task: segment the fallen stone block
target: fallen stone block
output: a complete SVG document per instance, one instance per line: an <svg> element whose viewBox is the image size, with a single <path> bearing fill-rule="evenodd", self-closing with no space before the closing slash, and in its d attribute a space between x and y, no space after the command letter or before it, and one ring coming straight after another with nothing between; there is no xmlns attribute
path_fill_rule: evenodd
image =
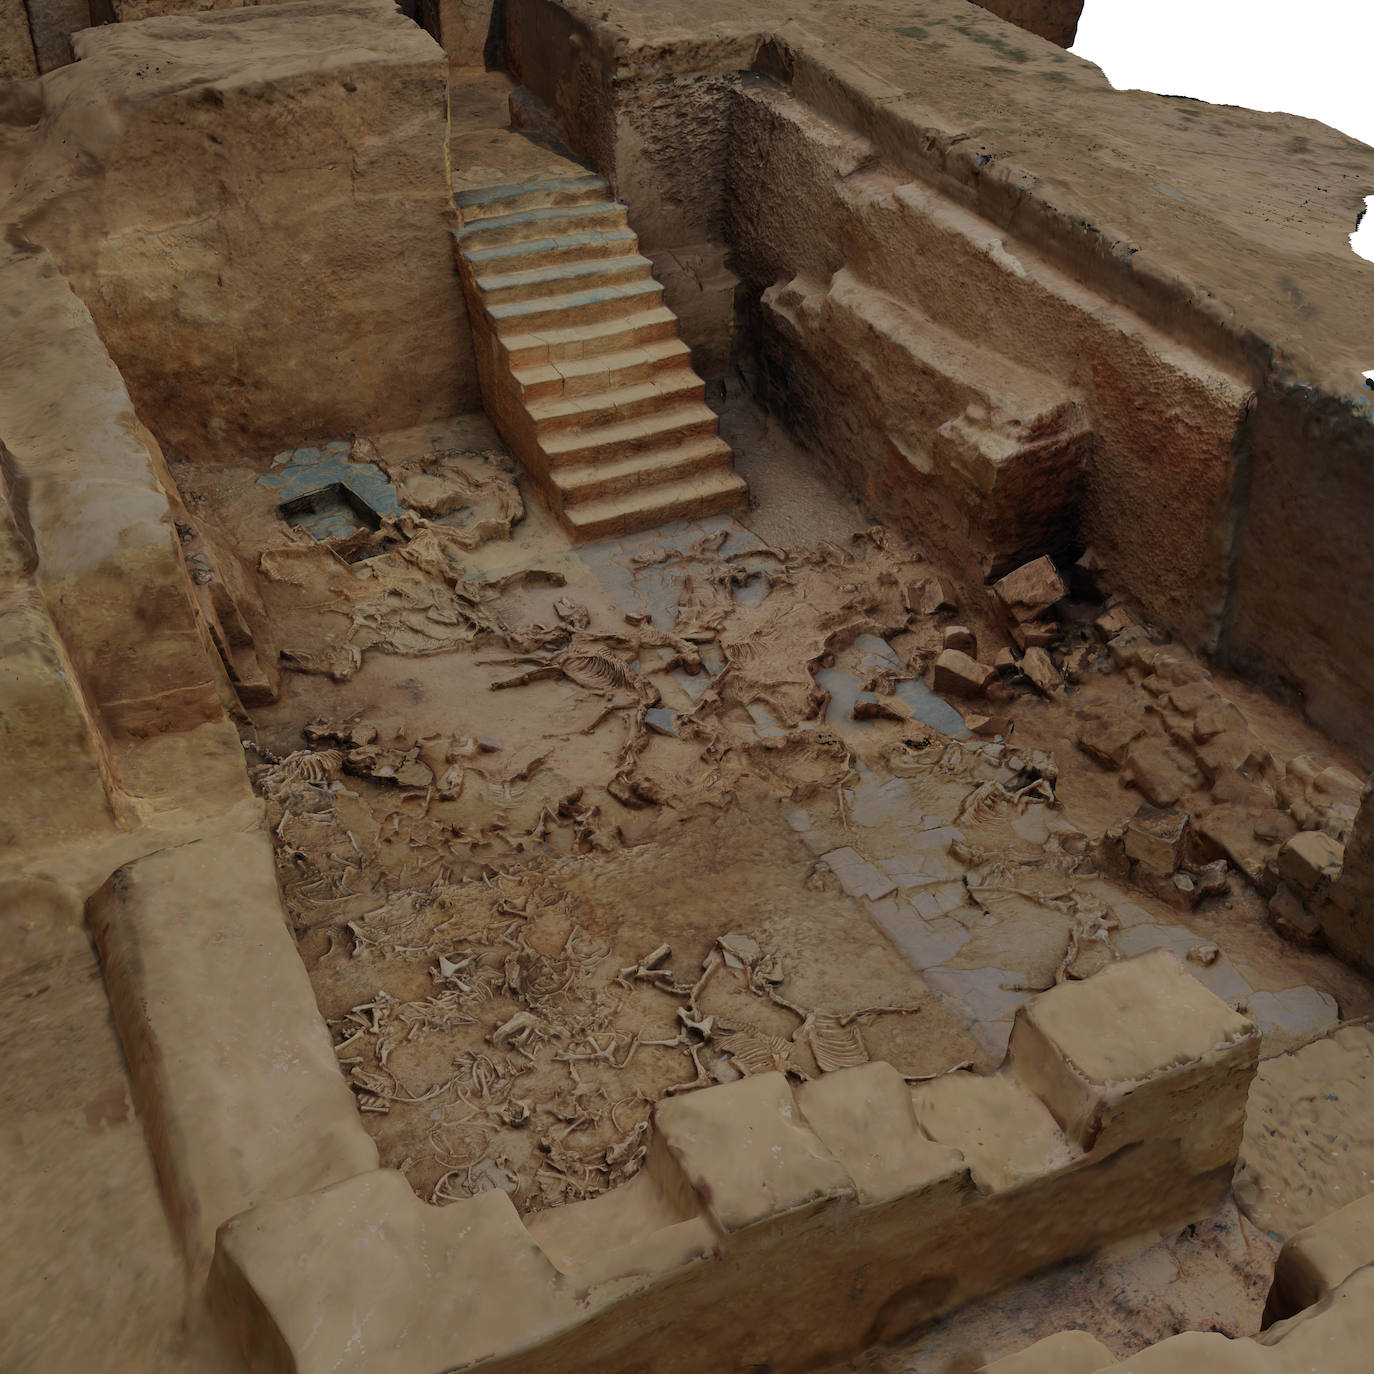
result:
<svg viewBox="0 0 1374 1374"><path fill-rule="evenodd" d="M1080 730L1078 739L1079 747L1105 767L1118 770L1125 762L1130 745L1145 733L1145 725L1139 714L1122 710L1110 710L1086 719Z"/></svg>
<svg viewBox="0 0 1374 1374"><path fill-rule="evenodd" d="M935 692L968 698L983 696L996 678L996 669L979 662L958 649L944 649L935 661L933 683Z"/></svg>
<svg viewBox="0 0 1374 1374"><path fill-rule="evenodd" d="M1339 876L1343 865L1344 848L1331 837L1321 831L1301 831L1285 841L1279 853L1278 863L1280 875L1302 893L1310 894Z"/></svg>
<svg viewBox="0 0 1374 1374"><path fill-rule="evenodd" d="M1198 786L1201 781L1187 756L1177 749L1153 739L1145 738L1132 743L1127 756L1127 768L1132 782L1145 797L1156 806L1165 808L1172 807L1184 793Z"/></svg>
<svg viewBox="0 0 1374 1374"><path fill-rule="evenodd" d="M1048 697L1056 694L1063 686L1062 677L1044 647L1035 646L1027 649L1021 660L1021 668L1040 694Z"/></svg>
<svg viewBox="0 0 1374 1374"><path fill-rule="evenodd" d="M1183 861L1189 818L1188 812L1166 809L1147 804L1140 807L1127 824L1124 839L1125 852L1129 858L1157 876L1168 877L1174 874Z"/></svg>
<svg viewBox="0 0 1374 1374"><path fill-rule="evenodd" d="M902 600L909 611L928 616L939 614L953 613L956 609L956 603L939 577L930 577L904 587Z"/></svg>
<svg viewBox="0 0 1374 1374"><path fill-rule="evenodd" d="M1052 606L1066 595L1066 588L1050 557L1043 556L1019 567L994 583L990 591L995 603L1010 622L1017 625L1043 619Z"/></svg>
<svg viewBox="0 0 1374 1374"><path fill-rule="evenodd" d="M1271 898L1268 907L1270 921L1276 931L1291 943L1310 948L1320 946L1323 942L1321 927L1318 917L1307 908L1301 895L1286 884L1280 884Z"/></svg>
<svg viewBox="0 0 1374 1374"><path fill-rule="evenodd" d="M1140 628L1133 615L1121 604L1109 608L1094 621L1095 628L1103 641L1109 641L1126 631Z"/></svg>
<svg viewBox="0 0 1374 1374"><path fill-rule="evenodd" d="M1018 647L1024 650L1036 647L1046 649L1052 646L1059 637L1059 627L1053 622L1039 620L1010 626L1010 632Z"/></svg>

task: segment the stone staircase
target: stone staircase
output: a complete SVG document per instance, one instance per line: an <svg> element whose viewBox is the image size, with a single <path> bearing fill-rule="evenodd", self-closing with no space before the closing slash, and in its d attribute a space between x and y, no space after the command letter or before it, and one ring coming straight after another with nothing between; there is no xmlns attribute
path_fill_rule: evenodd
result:
<svg viewBox="0 0 1374 1374"><path fill-rule="evenodd" d="M678 337L678 319L667 307L621 204L614 202L602 178L588 174L459 190L453 195L460 223L454 238L472 324L484 404L504 439L539 487L548 504L574 539L595 539L711 514L745 503L748 487L734 472L731 449L718 435L716 414L704 403L704 384L692 369L688 347Z"/></svg>

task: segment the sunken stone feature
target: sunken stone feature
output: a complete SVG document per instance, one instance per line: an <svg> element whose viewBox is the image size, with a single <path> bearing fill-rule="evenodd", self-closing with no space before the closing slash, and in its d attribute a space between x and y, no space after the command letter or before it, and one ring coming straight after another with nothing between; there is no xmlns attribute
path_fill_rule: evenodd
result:
<svg viewBox="0 0 1374 1374"><path fill-rule="evenodd" d="M1367 1374L1374 1337L1374 557L1374 394L1366 386L1374 272L1346 246L1374 152L1310 121L1119 90L1070 52L1079 0L867 0L860 6L541 0L40 3L0 5L0 985L8 1011L0 1347L4 1374L807 1374L1155 1374Z"/></svg>

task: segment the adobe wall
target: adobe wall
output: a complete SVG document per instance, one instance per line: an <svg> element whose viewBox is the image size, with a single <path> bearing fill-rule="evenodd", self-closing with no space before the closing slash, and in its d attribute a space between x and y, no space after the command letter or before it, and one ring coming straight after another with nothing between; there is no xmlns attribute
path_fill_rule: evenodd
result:
<svg viewBox="0 0 1374 1374"><path fill-rule="evenodd" d="M662 4L593 6L588 0L511 0L506 25L513 72L557 113L565 138L626 196L647 250L702 237L726 250L746 336L740 357L761 353L762 391L876 511L956 553L951 537L974 520L974 546L963 551L970 581L1004 537L1003 511L1047 500L1039 528L1072 529L1059 543L1098 546L1122 589L1191 645L1300 696L1320 726L1374 759L1374 676L1364 668L1374 634L1363 609L1373 604L1374 398L1361 384L1374 301L1374 269L1351 254L1347 240L1374 176L1374 151L1311 121L1113 90L1095 67L952 0L931 0L918 23L888 0L846 17L812 2L772 14L712 0L687 17ZM992 478L941 487L927 470L936 443L969 451L953 465L1006 472L1007 433L951 433L944 411L968 373L996 372L998 358L1042 376L1041 393L1080 405L1092 437L1077 503L1065 500L1062 480L1010 482L1002 499ZM875 320L896 307L945 365L920 356L895 373ZM869 296L865 310L838 309L831 278L845 267ZM723 146L733 182L713 176Z"/></svg>
<svg viewBox="0 0 1374 1374"><path fill-rule="evenodd" d="M1215 645L1224 603L1234 435L1249 398L1245 380L1089 292L1033 252L884 163L872 142L822 120L770 80L746 80L736 98L727 185L727 233L754 317L765 395L806 434L814 435L848 485L882 518L893 520L963 564L973 585L1045 552L1074 556L1086 543L1095 546L1119 583L1133 588L1151 615L1197 645ZM973 458L958 453L960 424L988 437L974 443L995 461L999 436L1009 450L995 478L981 481ZM780 293L796 290L800 277L813 302L788 316ZM1066 431L1067 453L1035 447L1057 431Z"/></svg>
<svg viewBox="0 0 1374 1374"><path fill-rule="evenodd" d="M384 0L306 3L170 17L89 30L76 38L80 61L44 79L43 139L11 212L30 238L48 247L88 307L143 419L165 447L200 458L254 457L315 438L408 426L479 405L470 334L449 247L446 159L447 62L437 44Z"/></svg>
<svg viewBox="0 0 1374 1374"><path fill-rule="evenodd" d="M1170 954L1158 951L1033 998L1019 1011L1007 1062L996 1076L958 1072L912 1086L884 1062L826 1074L795 1089L773 1072L659 1102L647 1168L627 1184L595 1199L537 1214L522 1224L507 1196L496 1190L438 1209L421 1204L398 1173L380 1170L287 1202L261 1204L220 1228L209 1295L256 1371L367 1371L430 1374L457 1367L526 1374L685 1374L694 1369L799 1371L868 1343L887 1341L1017 1276L1120 1237L1206 1213L1227 1191L1258 1048L1258 1030L1203 988Z"/></svg>

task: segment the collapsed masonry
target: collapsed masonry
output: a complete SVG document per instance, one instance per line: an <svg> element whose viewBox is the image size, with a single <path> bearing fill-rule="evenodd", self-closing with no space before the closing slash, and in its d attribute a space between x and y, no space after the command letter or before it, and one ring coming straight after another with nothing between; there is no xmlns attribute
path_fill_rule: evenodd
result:
<svg viewBox="0 0 1374 1374"><path fill-rule="evenodd" d="M1371 1010L1374 966L1374 802L1360 797L1369 755L1374 428L1355 379L1372 284L1342 241L1374 155L1311 123L1113 93L1085 63L954 0L758 10L524 0L420 7L446 51L383 0L308 0L187 15L122 5L71 41L78 59L3 94L0 423L6 692L0 726L16 783L0 796L5 888L33 929L85 905L177 1243L253 1368L801 1368L913 1332L979 1294L1128 1234L1206 1216L1227 1196L1256 1060ZM786 511L802 452L750 438L738 377L869 517ZM1236 130L1272 164L1262 212L1243 166L1218 190L1219 150ZM987 6L1063 44L1073 4ZM1227 673L1289 689L1337 745ZM1333 1291L1345 1274L1285 1282L1284 1314ZM463 66L487 51L521 84Z"/></svg>

